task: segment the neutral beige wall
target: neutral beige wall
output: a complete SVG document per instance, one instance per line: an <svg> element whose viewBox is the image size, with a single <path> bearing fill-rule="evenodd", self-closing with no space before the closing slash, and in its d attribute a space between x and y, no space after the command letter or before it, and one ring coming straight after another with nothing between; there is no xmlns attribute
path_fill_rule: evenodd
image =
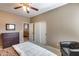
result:
<svg viewBox="0 0 79 59"><path fill-rule="evenodd" d="M15 15L13 14L1 11L0 12L0 35L1 33L10 32L19 32L20 34L20 42L24 41L23 40L23 25L24 23L28 23L30 21L29 18L24 17ZM15 24L16 26L16 30L14 31L6 31L6 27L4 26L8 23L9 24Z"/></svg>
<svg viewBox="0 0 79 59"><path fill-rule="evenodd" d="M46 21L47 23L47 43L53 46L58 48L59 46L59 42L62 41L72 41L70 40L75 41L79 41L79 4L75 3L73 4L68 4L63 6L50 11L40 15L36 16L32 18L31 17L31 22L37 22Z"/></svg>

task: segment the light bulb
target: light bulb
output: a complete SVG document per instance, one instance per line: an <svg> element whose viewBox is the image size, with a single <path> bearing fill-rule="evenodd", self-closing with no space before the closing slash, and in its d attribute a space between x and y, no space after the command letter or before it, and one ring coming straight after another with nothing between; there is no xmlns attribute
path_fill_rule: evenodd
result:
<svg viewBox="0 0 79 59"><path fill-rule="evenodd" d="M23 9L26 13L26 6L23 6Z"/></svg>
<svg viewBox="0 0 79 59"><path fill-rule="evenodd" d="M30 11L30 9L31 8L27 7L27 10Z"/></svg>

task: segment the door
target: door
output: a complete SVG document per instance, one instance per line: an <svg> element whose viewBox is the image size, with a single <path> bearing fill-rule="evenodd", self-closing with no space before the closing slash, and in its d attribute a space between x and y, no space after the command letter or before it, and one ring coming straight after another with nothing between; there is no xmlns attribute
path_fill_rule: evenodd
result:
<svg viewBox="0 0 79 59"><path fill-rule="evenodd" d="M29 39L29 24L28 23L24 23L24 27L23 25L24 28L23 33L24 41L28 41Z"/></svg>
<svg viewBox="0 0 79 59"><path fill-rule="evenodd" d="M34 41L39 43L46 44L46 22L38 22L34 23Z"/></svg>

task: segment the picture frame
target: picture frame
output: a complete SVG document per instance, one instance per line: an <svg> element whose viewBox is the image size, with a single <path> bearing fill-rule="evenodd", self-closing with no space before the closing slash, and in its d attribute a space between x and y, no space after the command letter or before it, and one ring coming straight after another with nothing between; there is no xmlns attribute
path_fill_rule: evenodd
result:
<svg viewBox="0 0 79 59"><path fill-rule="evenodd" d="M6 24L6 30L15 30L15 24Z"/></svg>

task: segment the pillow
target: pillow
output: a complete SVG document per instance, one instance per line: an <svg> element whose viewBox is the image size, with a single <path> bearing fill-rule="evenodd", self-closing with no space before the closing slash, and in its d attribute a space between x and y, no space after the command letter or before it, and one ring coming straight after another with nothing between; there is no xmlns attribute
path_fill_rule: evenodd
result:
<svg viewBox="0 0 79 59"><path fill-rule="evenodd" d="M72 42L66 41L62 42L60 42L61 47L69 48L69 47L71 43Z"/></svg>
<svg viewBox="0 0 79 59"><path fill-rule="evenodd" d="M71 49L79 49L79 42L72 42L69 47Z"/></svg>

